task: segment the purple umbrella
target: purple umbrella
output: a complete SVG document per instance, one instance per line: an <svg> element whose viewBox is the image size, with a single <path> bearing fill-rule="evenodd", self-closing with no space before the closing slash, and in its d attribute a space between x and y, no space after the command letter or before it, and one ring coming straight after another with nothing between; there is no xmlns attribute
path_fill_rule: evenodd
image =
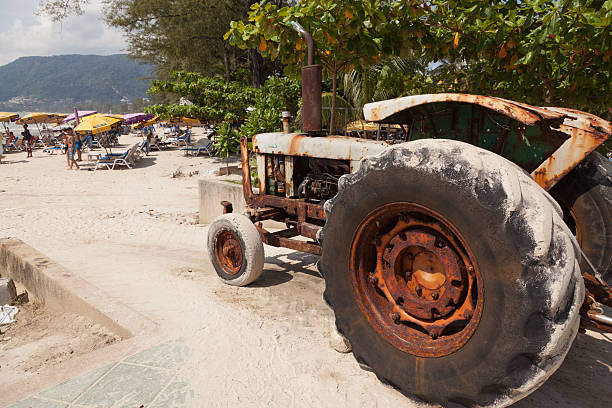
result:
<svg viewBox="0 0 612 408"><path fill-rule="evenodd" d="M137 113L133 113L131 114L127 114L123 116L124 122L125 124L129 125L142 122L153 118L154 114Z"/></svg>
<svg viewBox="0 0 612 408"><path fill-rule="evenodd" d="M79 120L80 119L87 116L97 113L97 111L77 111L78 115ZM65 123L76 119L76 117L74 113L65 118L62 122L63 123Z"/></svg>

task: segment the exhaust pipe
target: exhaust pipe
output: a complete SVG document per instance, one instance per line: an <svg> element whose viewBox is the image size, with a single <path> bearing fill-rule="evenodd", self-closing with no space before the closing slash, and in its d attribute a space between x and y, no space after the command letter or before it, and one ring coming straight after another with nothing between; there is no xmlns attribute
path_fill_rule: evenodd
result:
<svg viewBox="0 0 612 408"><path fill-rule="evenodd" d="M312 37L298 22L291 22L293 28L303 36L307 43L308 51L308 65L301 67L302 81L302 132L309 133L320 133L322 129L322 101L321 97L322 85L322 66L314 64L314 45Z"/></svg>

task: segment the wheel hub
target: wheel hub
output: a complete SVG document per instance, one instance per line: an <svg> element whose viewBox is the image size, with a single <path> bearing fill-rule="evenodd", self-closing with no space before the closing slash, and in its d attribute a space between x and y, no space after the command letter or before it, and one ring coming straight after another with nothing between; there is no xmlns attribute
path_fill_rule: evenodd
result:
<svg viewBox="0 0 612 408"><path fill-rule="evenodd" d="M217 263L222 266L225 272L231 275L237 274L242 269L243 255L242 248L238 239L231 231L223 231L218 236L215 243L215 254L217 259Z"/></svg>
<svg viewBox="0 0 612 408"><path fill-rule="evenodd" d="M411 203L397 203L384 206L372 212L363 222L356 233L351 250L351 273L354 289L366 315L375 328L396 347L416 355L430 357L447 355L463 346L474 332L480 318L483 296L479 273L462 239L449 222L429 209Z"/></svg>

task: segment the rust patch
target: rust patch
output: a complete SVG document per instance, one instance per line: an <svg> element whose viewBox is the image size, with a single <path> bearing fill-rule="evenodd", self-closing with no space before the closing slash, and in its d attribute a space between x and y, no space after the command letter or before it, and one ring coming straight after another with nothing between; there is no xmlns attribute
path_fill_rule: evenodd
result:
<svg viewBox="0 0 612 408"><path fill-rule="evenodd" d="M298 155L298 152L301 156L300 148L302 141L306 136L302 135L294 135L291 139L290 145L288 150L287 152L283 152L283 154L290 156L294 156Z"/></svg>
<svg viewBox="0 0 612 408"><path fill-rule="evenodd" d="M393 203L380 207L369 214L359 227L352 242L349 266L353 288L361 309L372 326L389 342L398 349L420 357L439 357L451 354L465 345L477 328L483 308L484 298L482 278L473 257L462 238L444 218L430 210L418 205L409 203Z"/></svg>
<svg viewBox="0 0 612 408"><path fill-rule="evenodd" d="M571 135L565 142L531 173L532 178L543 188L546 190L550 189L593 151L601 145L610 135L599 132L591 132L586 130L565 125L560 125L560 130Z"/></svg>
<svg viewBox="0 0 612 408"><path fill-rule="evenodd" d="M231 231L226 230L222 232L216 237L214 245L214 253L218 265L220 265L227 274L234 275L240 272L243 264L243 253L242 248L238 239Z"/></svg>

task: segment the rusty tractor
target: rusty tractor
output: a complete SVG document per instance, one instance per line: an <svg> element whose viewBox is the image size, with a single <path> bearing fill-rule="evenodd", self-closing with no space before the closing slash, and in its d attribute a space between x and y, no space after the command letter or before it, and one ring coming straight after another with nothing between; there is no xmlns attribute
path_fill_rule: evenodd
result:
<svg viewBox="0 0 612 408"><path fill-rule="evenodd" d="M323 135L321 131L321 66L315 65L312 41L304 31L309 47L309 62L302 68L303 106L302 133L263 133L252 137L252 150L257 162L258 194L252 190L247 139L241 141L244 198L249 209L246 214L234 214L225 202L225 213L211 224L208 234L208 254L220 278L227 284L242 286L257 280L264 266L264 244L320 255L319 268L326 285L324 297L335 313L337 331L349 342L356 359L406 395L444 406L507 406L536 390L561 364L577 333L587 328L612 332L612 318L604 314L602 305L612 307L612 292L607 282L612 281L612 164L595 150L612 134L612 124L591 114L565 108L537 107L493 97L451 93L413 96L372 103L364 107L365 120L401 126L401 143ZM268 232L261 223L266 220L282 221L286 228Z"/></svg>

